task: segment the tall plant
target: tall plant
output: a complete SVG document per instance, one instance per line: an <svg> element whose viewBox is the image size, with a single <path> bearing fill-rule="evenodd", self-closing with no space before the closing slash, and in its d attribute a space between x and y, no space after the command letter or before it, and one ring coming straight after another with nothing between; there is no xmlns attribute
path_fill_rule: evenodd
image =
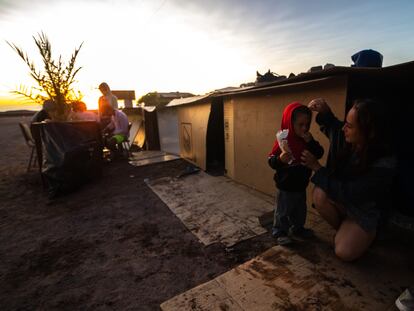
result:
<svg viewBox="0 0 414 311"><path fill-rule="evenodd" d="M36 82L38 86L29 88L21 85L19 90L13 91L13 93L34 101L40 103L47 99L52 99L56 104L56 111L53 118L60 120L65 120L68 114L70 102L81 99L82 93L74 91L75 77L82 67L76 67L75 65L78 54L83 44L83 42L75 50L67 64L62 59L62 54L56 59L52 59L52 50L50 42L47 36L42 31L37 37L33 36L33 38L40 54L44 66L43 70L36 68L36 66L24 51L13 43L7 42L10 47L15 50L22 60L26 63L29 68L30 75Z"/></svg>

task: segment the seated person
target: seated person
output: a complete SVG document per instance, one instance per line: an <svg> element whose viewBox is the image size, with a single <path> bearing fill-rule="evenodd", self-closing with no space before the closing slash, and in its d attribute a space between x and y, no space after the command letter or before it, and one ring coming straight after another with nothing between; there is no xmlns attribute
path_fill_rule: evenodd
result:
<svg viewBox="0 0 414 311"><path fill-rule="evenodd" d="M54 101L50 99L48 99L43 102L43 106L41 110L37 112L36 112L32 118L31 123L38 122L40 122L51 119L51 117L50 113L53 113L56 109L56 105Z"/></svg>
<svg viewBox="0 0 414 311"><path fill-rule="evenodd" d="M99 118L98 115L91 111L87 111L87 108L85 103L81 101L76 101L72 103L72 111L69 117L69 120L74 121L92 121L99 122Z"/></svg>
<svg viewBox="0 0 414 311"><path fill-rule="evenodd" d="M104 109L106 114L111 115L111 119L109 124L104 128L103 132L107 137L105 146L112 151L115 155L121 151L122 153L122 142L128 139L129 133L129 123L128 118L126 114L119 110L115 109L108 105L106 105Z"/></svg>

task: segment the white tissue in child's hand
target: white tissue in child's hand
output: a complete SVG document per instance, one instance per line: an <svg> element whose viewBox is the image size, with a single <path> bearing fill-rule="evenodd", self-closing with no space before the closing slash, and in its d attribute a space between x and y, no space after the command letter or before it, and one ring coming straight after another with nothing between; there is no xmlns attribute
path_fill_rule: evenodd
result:
<svg viewBox="0 0 414 311"><path fill-rule="evenodd" d="M290 152L290 149L288 145L287 139L289 131L288 129L283 129L285 130L279 130L276 135L277 140L281 149L286 152Z"/></svg>
<svg viewBox="0 0 414 311"><path fill-rule="evenodd" d="M282 129L284 130L279 130L276 135L278 142L279 142L284 139L287 139L289 131L289 129Z"/></svg>

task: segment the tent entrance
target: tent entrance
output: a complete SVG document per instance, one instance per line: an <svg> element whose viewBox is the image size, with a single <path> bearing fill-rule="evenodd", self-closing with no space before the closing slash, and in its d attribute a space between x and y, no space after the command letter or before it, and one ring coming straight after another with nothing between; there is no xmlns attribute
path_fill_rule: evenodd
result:
<svg viewBox="0 0 414 311"><path fill-rule="evenodd" d="M213 175L223 175L225 171L225 154L224 131L224 118L223 101L222 97L217 99L213 99L210 112L207 129L207 135L206 139L207 145L207 150L206 171Z"/></svg>

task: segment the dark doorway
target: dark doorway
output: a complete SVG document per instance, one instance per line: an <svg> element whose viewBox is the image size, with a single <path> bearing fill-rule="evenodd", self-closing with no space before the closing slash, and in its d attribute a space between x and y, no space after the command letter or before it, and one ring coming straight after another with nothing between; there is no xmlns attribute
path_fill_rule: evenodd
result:
<svg viewBox="0 0 414 311"><path fill-rule="evenodd" d="M412 70L390 72L387 76L374 76L354 75L349 81L349 89L347 103L347 112L350 108L354 99L371 97L379 100L386 104L389 114L389 118L388 123L382 126L389 128L392 138L393 148L397 161L397 170L393 187L393 202L391 202L393 210L410 217L412 223L414 219L414 193L412 190L412 182L414 174L414 167L411 162L414 156L413 149L409 147L412 140L412 117L414 114L414 105L412 97L412 83L414 75Z"/></svg>
<svg viewBox="0 0 414 311"><path fill-rule="evenodd" d="M213 99L213 100L209 117L207 129L207 135L206 139L207 143L207 151L206 170L209 174L216 175L223 175L225 171L225 155L224 132L224 122L223 99L221 98Z"/></svg>

